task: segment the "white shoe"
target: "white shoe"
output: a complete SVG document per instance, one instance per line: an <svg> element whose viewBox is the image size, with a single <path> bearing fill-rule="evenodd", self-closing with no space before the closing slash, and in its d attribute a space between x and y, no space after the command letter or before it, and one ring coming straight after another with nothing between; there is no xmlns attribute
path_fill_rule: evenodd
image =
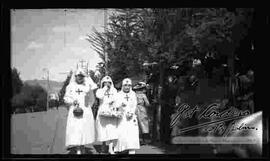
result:
<svg viewBox="0 0 270 161"><path fill-rule="evenodd" d="M109 154L115 154L115 152L113 151L109 151Z"/></svg>
<svg viewBox="0 0 270 161"><path fill-rule="evenodd" d="M135 154L135 150L129 150L129 152L127 153L131 154Z"/></svg>
<svg viewBox="0 0 270 161"><path fill-rule="evenodd" d="M78 150L77 153L79 156L81 154L81 150Z"/></svg>

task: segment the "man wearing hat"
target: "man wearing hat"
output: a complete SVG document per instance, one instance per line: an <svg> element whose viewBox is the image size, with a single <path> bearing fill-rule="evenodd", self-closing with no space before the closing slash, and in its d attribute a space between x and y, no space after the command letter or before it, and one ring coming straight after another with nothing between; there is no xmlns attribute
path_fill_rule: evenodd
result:
<svg viewBox="0 0 270 161"><path fill-rule="evenodd" d="M92 98L93 96L93 90L97 88L97 86L90 77L87 76L84 70L78 69L72 76L69 84L66 89L66 92L64 97L64 101L70 106L67 119L66 132L66 142L65 144L68 150L75 148L78 154L84 153L85 146L91 144L95 141L95 128L94 119L91 107L93 104L94 99L88 98L89 93L92 92Z"/></svg>
<svg viewBox="0 0 270 161"><path fill-rule="evenodd" d="M138 119L140 130L142 137L142 141L141 145L145 145L146 144L145 140L146 138L149 134L149 119L146 107L149 107L150 105L149 101L148 100L146 94L145 96L146 84L144 82L140 82L133 88L136 93L137 99L137 107Z"/></svg>
<svg viewBox="0 0 270 161"><path fill-rule="evenodd" d="M132 83L131 79L127 78L122 81L122 86L121 91L118 92L117 95L115 103L116 107L120 107L123 111L123 115L122 119L119 120L118 129L118 139L116 144L114 148L115 152L122 152L126 150L128 150L129 154L135 154L135 150L140 148L139 137L139 130L137 117L135 112L137 107L137 101L136 94L132 89Z"/></svg>

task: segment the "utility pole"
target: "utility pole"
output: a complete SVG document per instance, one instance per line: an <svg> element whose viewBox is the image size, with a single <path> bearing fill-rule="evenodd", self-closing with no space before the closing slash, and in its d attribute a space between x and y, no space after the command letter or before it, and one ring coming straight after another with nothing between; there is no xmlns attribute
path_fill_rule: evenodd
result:
<svg viewBox="0 0 270 161"><path fill-rule="evenodd" d="M108 57L106 49L107 42L107 38L105 36L106 42L104 48L105 62L105 75L108 75L108 69L107 71L108 63L107 65L108 61ZM107 30L107 10L105 7L104 12L104 31L106 34Z"/></svg>
<svg viewBox="0 0 270 161"><path fill-rule="evenodd" d="M47 68L43 68L43 71L47 73L47 94L46 107L46 111L48 111L49 107L49 92L50 88L49 81L49 70Z"/></svg>
<svg viewBox="0 0 270 161"><path fill-rule="evenodd" d="M66 13L67 9L64 9L64 16L65 14L64 21L64 28L65 30L66 28ZM65 48L66 45L66 33L64 29L64 46Z"/></svg>

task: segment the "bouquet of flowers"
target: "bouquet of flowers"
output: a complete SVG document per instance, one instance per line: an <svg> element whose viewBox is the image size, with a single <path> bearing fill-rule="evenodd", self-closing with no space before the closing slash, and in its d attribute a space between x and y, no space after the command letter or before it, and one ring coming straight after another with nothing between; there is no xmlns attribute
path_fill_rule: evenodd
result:
<svg viewBox="0 0 270 161"><path fill-rule="evenodd" d="M112 101L109 105L109 109L108 107L107 109L102 111L100 114L101 116L106 117L111 117L122 118L123 114L123 110L120 105L120 107L117 107L113 106L113 102Z"/></svg>
<svg viewBox="0 0 270 161"><path fill-rule="evenodd" d="M113 107L112 110L112 116L119 118L122 118L123 114L123 112L121 108L122 107Z"/></svg>
<svg viewBox="0 0 270 161"><path fill-rule="evenodd" d="M106 117L111 117L112 115L110 111L108 110L104 110L100 112L100 115Z"/></svg>
<svg viewBox="0 0 270 161"><path fill-rule="evenodd" d="M127 120L128 120L132 119L133 115L133 113L132 113L128 111L127 110L126 116Z"/></svg>

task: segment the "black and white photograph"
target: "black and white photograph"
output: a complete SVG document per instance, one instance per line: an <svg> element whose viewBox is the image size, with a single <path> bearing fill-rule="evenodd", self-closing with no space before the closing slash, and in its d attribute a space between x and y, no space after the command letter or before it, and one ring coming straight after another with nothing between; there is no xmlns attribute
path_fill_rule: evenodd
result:
<svg viewBox="0 0 270 161"><path fill-rule="evenodd" d="M11 78L10 119L10 153L15 156L48 155L65 157L74 156L98 157L103 156L117 158L123 156L131 157L142 156L176 156L180 158L231 158L246 159L263 157L263 146L268 137L268 126L265 122L263 107L256 100L255 84L256 66L254 59L257 54L255 37L257 30L255 8L191 8L51 8L29 9L10 9L10 73Z"/></svg>

